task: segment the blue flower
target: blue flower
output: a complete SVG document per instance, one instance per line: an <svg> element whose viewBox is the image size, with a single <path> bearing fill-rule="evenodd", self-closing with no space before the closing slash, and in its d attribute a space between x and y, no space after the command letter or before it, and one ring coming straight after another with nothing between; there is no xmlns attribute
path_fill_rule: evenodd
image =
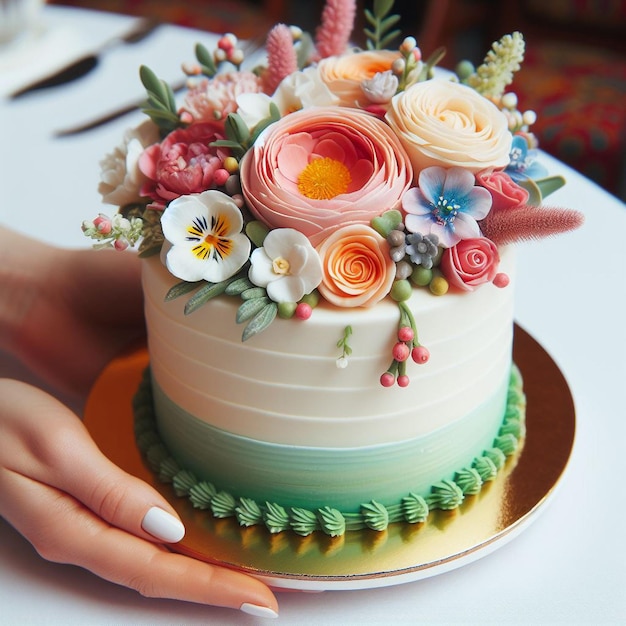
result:
<svg viewBox="0 0 626 626"><path fill-rule="evenodd" d="M402 205L407 214L405 221L406 228L409 232L436 235L442 247L452 247L461 240L480 236L480 230L477 221L485 218L491 207L492 200L490 192L486 189L475 185L475 177L470 171L456 167L448 169L435 166L421 170L418 180L418 186L406 192L402 200Z"/></svg>
<svg viewBox="0 0 626 626"><path fill-rule="evenodd" d="M510 155L510 163L505 170L508 175L516 182L519 182L529 178L535 180L545 177L548 173L547 169L541 164L537 158L537 150L529 149L528 140L520 135L515 135L512 141L512 145Z"/></svg>

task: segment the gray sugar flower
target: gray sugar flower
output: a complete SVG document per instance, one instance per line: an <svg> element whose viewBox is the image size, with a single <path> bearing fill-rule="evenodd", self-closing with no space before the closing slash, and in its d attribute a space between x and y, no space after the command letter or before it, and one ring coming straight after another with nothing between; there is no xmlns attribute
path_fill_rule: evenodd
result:
<svg viewBox="0 0 626 626"><path fill-rule="evenodd" d="M409 256L413 264L422 266L426 269L431 269L433 266L433 261L438 252L438 237L432 234L424 235L417 233L412 233L407 236L407 243L406 252Z"/></svg>

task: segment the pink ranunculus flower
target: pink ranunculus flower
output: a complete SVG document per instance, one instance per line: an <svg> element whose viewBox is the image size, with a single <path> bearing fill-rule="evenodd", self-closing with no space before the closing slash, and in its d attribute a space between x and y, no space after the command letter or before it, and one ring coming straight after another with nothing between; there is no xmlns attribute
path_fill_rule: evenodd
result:
<svg viewBox="0 0 626 626"><path fill-rule="evenodd" d="M512 137L508 129L506 117L494 104L471 88L449 80L433 79L415 84L393 97L386 119L401 140L411 159L416 174L426 167L441 166L446 168L461 167L474 173L487 169L501 169L508 166Z"/></svg>
<svg viewBox="0 0 626 626"><path fill-rule="evenodd" d="M497 247L491 240L483 237L464 239L452 247L445 249L441 259L440 268L450 285L464 291L472 291L479 285L493 281L496 275L500 259Z"/></svg>
<svg viewBox="0 0 626 626"><path fill-rule="evenodd" d="M395 278L396 267L389 253L389 243L369 225L355 224L338 229L317 247L322 263L323 277L318 289L321 295L331 304L341 307L369 307L374 305L388 294Z"/></svg>
<svg viewBox="0 0 626 626"><path fill-rule="evenodd" d="M173 131L159 144L155 144L146 149L139 159L139 168L148 179L142 187L142 195L152 198L151 208L162 209L172 200L181 196L199 193L215 187L213 178L216 170L222 168L223 158L228 154L223 150L210 147L210 143L218 139L222 139L221 128L217 123L201 123Z"/></svg>
<svg viewBox="0 0 626 626"><path fill-rule="evenodd" d="M529 198L529 192L517 184L508 174L503 171L487 171L476 174L476 182L490 192L492 197L492 210L495 211L516 207L527 203Z"/></svg>
<svg viewBox="0 0 626 626"><path fill-rule="evenodd" d="M398 51L380 50L376 51L366 51L338 56L328 57L319 61L318 70L321 78L326 84L332 93L338 97L342 106L352 107L369 104L369 100L365 97L362 87L363 82L373 79L375 75L383 73L391 69L395 60L402 57Z"/></svg>
<svg viewBox="0 0 626 626"><path fill-rule="evenodd" d="M262 89L261 79L252 72L244 71L219 74L210 79L203 80L190 88L187 93L181 109L181 115L186 114L194 123L222 121L230 114L237 111L237 104L236 100L240 95L248 93L259 93Z"/></svg>
<svg viewBox="0 0 626 626"><path fill-rule="evenodd" d="M285 117L266 129L240 163L241 185L250 211L270 228L292 228L301 232L316 246L335 230L347 224L369 224L372 219L389 209L397 208L412 179L412 169L406 153L395 136L384 122L363 111L338 107L321 107L299 111Z"/></svg>

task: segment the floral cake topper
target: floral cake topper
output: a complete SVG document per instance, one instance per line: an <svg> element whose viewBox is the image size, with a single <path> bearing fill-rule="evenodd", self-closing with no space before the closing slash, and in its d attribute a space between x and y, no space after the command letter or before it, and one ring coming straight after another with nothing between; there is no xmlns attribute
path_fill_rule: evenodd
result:
<svg viewBox="0 0 626 626"><path fill-rule="evenodd" d="M236 322L244 324L243 341L266 329L277 317L307 319L321 298L335 307L373 307L385 297L398 301L400 322L392 363L380 378L383 386L408 384L406 361L427 362L428 350L418 342L414 314L406 303L414 289L428 289L436 296L452 291L471 291L487 283L504 288L509 278L498 270L500 246L526 239L533 239L576 228L583 219L578 212L540 206L544 196L564 184L561 177L550 177L536 158L537 141L530 130L536 114L517 110L516 94L506 91L524 57L524 39L517 31L495 43L478 69L463 61L452 74L433 70L444 52L439 50L425 61L415 39L407 36L396 49L387 49L398 36L392 0L378 0L365 12L367 47L362 50L349 46L356 12L356 0L327 0L315 36L279 23L267 34L267 64L243 70L244 54L234 34L221 36L213 53L199 43L195 49L196 62L182 66L189 79L182 102L177 102L171 88L144 66L139 73L149 95L144 110L150 119L126 133L121 145L103 159L100 189L104 202L119 207L114 218L103 214L83 224L84 234L98 241L96 246L123 249L138 244L142 255L160 252L170 273L180 280L167 297L193 293L184 308L187 314L220 295L241 297ZM347 365L350 326L336 345L343 351L337 366Z"/></svg>

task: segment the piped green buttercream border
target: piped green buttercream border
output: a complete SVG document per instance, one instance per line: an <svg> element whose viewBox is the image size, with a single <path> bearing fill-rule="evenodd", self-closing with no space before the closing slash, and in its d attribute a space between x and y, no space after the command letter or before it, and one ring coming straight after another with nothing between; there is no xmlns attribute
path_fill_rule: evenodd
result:
<svg viewBox="0 0 626 626"><path fill-rule="evenodd" d="M145 372L133 401L135 437L139 448L149 466L163 483L171 483L177 496L187 497L195 508L210 511L217 518L235 517L240 526L264 525L271 534L291 530L302 537L319 530L332 537L340 536L346 532L368 528L377 531L384 531L390 523L399 522L416 523L425 522L431 509L451 510L460 506L467 495L477 495L485 483L493 480L504 466L506 458L518 450L525 435L525 400L521 375L517 367L513 365L510 377L506 408L502 424L491 448L475 459L470 467L463 468L456 472L453 480L445 479L432 486L427 498L410 492L397 503L385 506L373 500L362 505L359 513L345 513L327 506L314 510L297 507L286 508L276 503L267 502L261 503L248 498L221 491L210 482L198 480L193 473L181 467L168 451L158 434L153 407L151 382L148 368Z"/></svg>

